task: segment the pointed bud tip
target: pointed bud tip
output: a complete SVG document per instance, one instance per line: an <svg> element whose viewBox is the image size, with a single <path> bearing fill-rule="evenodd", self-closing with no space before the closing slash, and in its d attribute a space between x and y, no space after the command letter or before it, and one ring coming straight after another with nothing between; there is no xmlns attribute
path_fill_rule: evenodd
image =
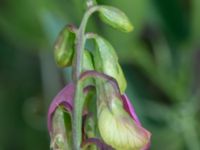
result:
<svg viewBox="0 0 200 150"><path fill-rule="evenodd" d="M126 32L132 32L134 30L134 26L130 23L126 25L128 26L125 28L127 28Z"/></svg>

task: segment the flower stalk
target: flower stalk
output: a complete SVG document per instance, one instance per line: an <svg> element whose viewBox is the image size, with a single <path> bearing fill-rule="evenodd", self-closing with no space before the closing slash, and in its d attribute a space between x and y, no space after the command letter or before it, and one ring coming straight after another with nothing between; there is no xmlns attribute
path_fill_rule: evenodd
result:
<svg viewBox="0 0 200 150"><path fill-rule="evenodd" d="M81 116L82 118L82 113L83 101L81 101L81 97L80 96L82 92L81 90L81 86L79 80L80 74L81 74L83 59L83 53L86 39L85 34L86 27L88 20L92 13L93 13L98 10L99 7L97 6L92 6L94 7L90 7L85 14L82 21L77 33L76 44L76 48L75 46L76 51L75 54L75 58L73 66L73 76L76 87L76 91L74 97L74 102L73 117L72 124L73 124L72 128L73 138L73 149L76 150L80 150L81 140L81 127L82 121Z"/></svg>

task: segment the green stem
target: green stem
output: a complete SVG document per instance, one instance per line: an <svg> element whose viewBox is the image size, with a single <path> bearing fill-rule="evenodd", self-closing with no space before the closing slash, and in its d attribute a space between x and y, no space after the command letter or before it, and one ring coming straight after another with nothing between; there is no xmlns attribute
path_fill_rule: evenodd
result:
<svg viewBox="0 0 200 150"><path fill-rule="evenodd" d="M79 79L82 69L83 53L86 39L85 37L85 33L86 27L88 20L92 13L93 13L99 9L99 6L94 6L90 8L89 8L87 12L85 14L82 21L78 31L77 33L76 44L76 51L75 60L73 66L73 77L76 85L76 89L74 97L74 105L72 123L73 141L73 150L80 150L81 141L82 135L82 127L81 129L82 121L82 117L83 101L82 90L82 86L79 81Z"/></svg>
<svg viewBox="0 0 200 150"><path fill-rule="evenodd" d="M76 83L79 78L81 71L82 66L83 52L86 39L85 34L84 35L86 27L88 20L92 13L93 13L99 9L101 7L97 6L94 6L90 8L85 14L82 21L77 34L76 45L76 54L74 66L73 75L75 81Z"/></svg>

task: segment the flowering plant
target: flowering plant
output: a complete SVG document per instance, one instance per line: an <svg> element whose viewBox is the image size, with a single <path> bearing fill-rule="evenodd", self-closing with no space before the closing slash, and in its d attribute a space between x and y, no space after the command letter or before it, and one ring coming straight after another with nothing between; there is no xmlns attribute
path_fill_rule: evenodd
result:
<svg viewBox="0 0 200 150"><path fill-rule="evenodd" d="M112 149L121 150L143 150L148 149L150 142L150 132L143 128L137 116L131 103L125 93L126 85L126 80L122 70L118 62L118 58L112 45L104 38L94 33L85 33L87 22L89 18L94 12L98 12L102 21L119 30L125 32L129 32L133 30L133 27L128 18L121 10L110 6L98 5L92 1L88 1L88 8L78 29L75 26L71 25L66 26L61 32L55 46L55 59L58 66L63 67L72 66L73 78L73 82L64 87L53 100L49 108L48 117L48 128L51 139L51 148L55 150L97 150L95 149L106 150ZM85 44L87 40L91 40L96 47L92 50L85 50Z"/></svg>

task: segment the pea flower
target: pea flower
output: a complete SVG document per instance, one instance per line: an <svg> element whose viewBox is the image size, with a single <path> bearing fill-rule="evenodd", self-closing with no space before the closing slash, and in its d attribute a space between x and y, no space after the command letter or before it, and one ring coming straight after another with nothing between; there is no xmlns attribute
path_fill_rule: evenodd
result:
<svg viewBox="0 0 200 150"><path fill-rule="evenodd" d="M51 143L50 147L54 150L72 150L72 127L71 122L72 112L74 108L73 107L75 87L73 83L69 83L71 84L66 85L55 97L51 103L48 112L48 116L47 120L49 135L50 133ZM83 115L83 127L82 127L84 130L83 133L82 149L87 150L96 150L96 147L93 149L87 147L91 145L95 145L101 150L113 150L110 146L104 143L105 142L100 139L95 137L92 137L86 138L88 133L87 129L84 129L84 125L85 127L86 125L85 118L89 116L87 110L84 110ZM90 89L90 86L87 87L82 90L85 94L89 93ZM89 128L89 134L91 134L91 130Z"/></svg>
<svg viewBox="0 0 200 150"><path fill-rule="evenodd" d="M144 150L148 148L150 141L150 136L151 136L150 132L143 128L137 116L131 103L126 95L121 95L117 87L119 86L115 85L114 87L109 84L107 83L109 82L98 82L99 86L97 88L98 110L98 125L101 136L104 142L112 147L117 150ZM116 81L115 84L117 84Z"/></svg>
<svg viewBox="0 0 200 150"><path fill-rule="evenodd" d="M108 150L147 150L150 144L151 133L144 128L142 126L138 118L130 101L126 95L125 92L127 84L123 71L118 61L118 58L114 48L106 39L94 33L85 33L88 20L94 12L98 12L101 20L112 27L124 32L131 32L133 29L133 25L123 11L111 6L99 5L92 0L88 0L88 4L89 4L79 28L72 25L69 25L64 28L59 35L54 48L55 49L54 54L57 65L62 68L68 67L72 66L72 74L73 82L64 87L53 100L49 108L48 115L48 128L51 139L51 148L54 150ZM94 45L93 49L86 49L86 44L87 40L93 40ZM91 112L94 117L88 117Z"/></svg>
<svg viewBox="0 0 200 150"><path fill-rule="evenodd" d="M48 115L48 129L51 139L51 148L54 150L68 150L72 149L71 140L72 140L71 122L71 118L73 106L73 99L75 87L74 86L72 83L70 83L59 92L58 94L53 100L49 108Z"/></svg>

